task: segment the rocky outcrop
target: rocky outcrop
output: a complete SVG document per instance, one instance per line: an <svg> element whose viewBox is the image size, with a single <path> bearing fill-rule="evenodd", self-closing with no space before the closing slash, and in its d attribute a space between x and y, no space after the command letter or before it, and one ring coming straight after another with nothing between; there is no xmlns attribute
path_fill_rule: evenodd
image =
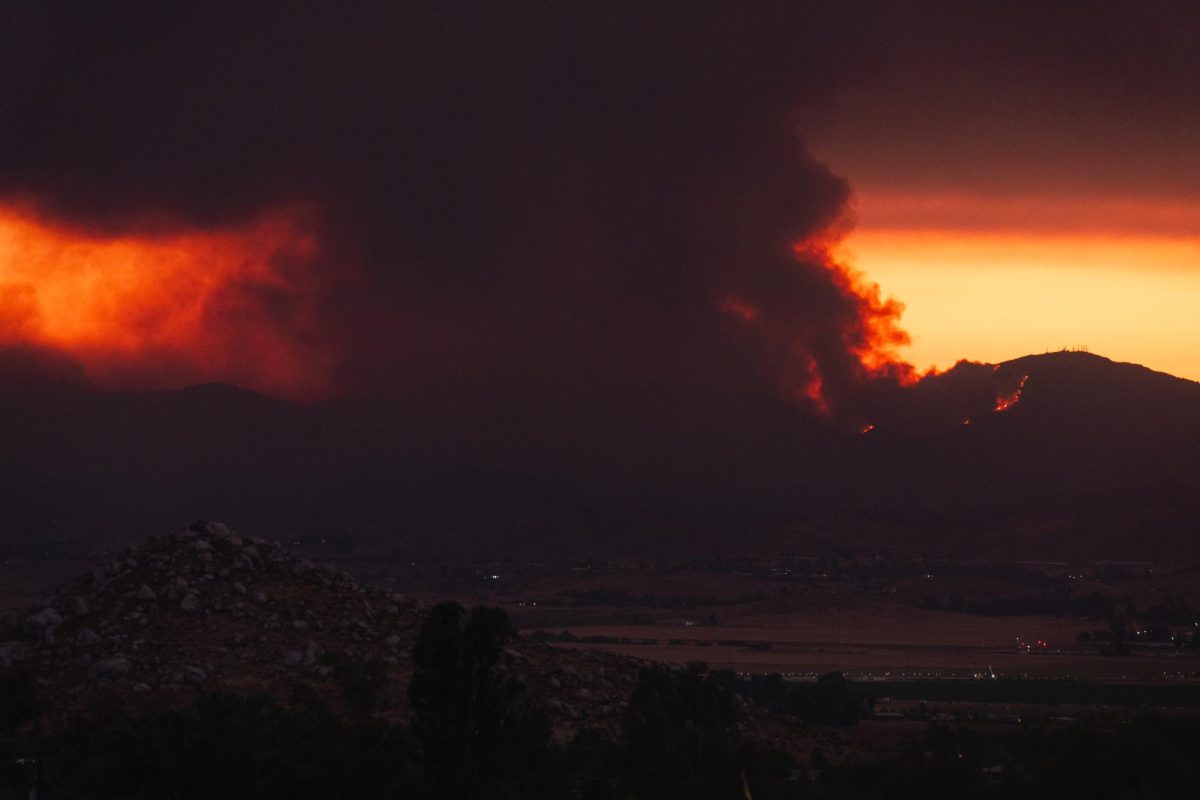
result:
<svg viewBox="0 0 1200 800"><path fill-rule="evenodd" d="M198 522L107 559L101 567L63 586L37 606L0 622L0 668L28 662L44 687L50 715L64 715L102 696L118 697L123 703L186 703L194 692L217 689L269 692L284 700L302 683L324 692L337 707L339 667L379 661L387 679L383 706L393 715L404 716L412 650L422 618L422 605L398 594L358 583L348 572L313 562L275 542L238 535L222 524ZM643 662L612 653L516 640L504 651L498 668L526 688L532 701L549 711L559 737L567 738L582 728L614 729L619 723Z"/></svg>
<svg viewBox="0 0 1200 800"><path fill-rule="evenodd" d="M298 682L328 683L336 660L384 659L394 674L397 696L402 696L408 673L407 659L420 619L420 605L400 595L358 584L347 572L314 563L274 542L239 536L223 524L198 522L110 558L99 568L65 585L34 608L0 621L0 669L24 662L34 668L52 705L68 708L96 693L134 694L150 698L220 687L286 693Z"/></svg>

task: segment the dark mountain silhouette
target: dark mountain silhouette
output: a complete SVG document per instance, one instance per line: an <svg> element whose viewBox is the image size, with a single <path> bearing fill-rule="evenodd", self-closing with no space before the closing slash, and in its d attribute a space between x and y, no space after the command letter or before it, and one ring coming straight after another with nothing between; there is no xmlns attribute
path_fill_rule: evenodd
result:
<svg viewBox="0 0 1200 800"><path fill-rule="evenodd" d="M1200 456L1200 384L1082 352L1063 352L1019 358L996 366L964 363L914 389L910 400L919 400L922 391L935 397L921 411L919 434L905 428L908 418L897 421L898 433L884 425L865 436L860 457L875 464L877 481L894 497L908 496L936 504L938 499L1002 502L1066 492L1114 489L1196 481ZM935 394L938 384L954 383L958 391ZM1012 404L999 412L996 405L1005 400ZM930 427L927 420L940 417L940 423Z"/></svg>
<svg viewBox="0 0 1200 800"><path fill-rule="evenodd" d="M751 478L650 480L518 467L501 459L474 459L441 444L417 419L398 419L385 401L337 401L311 407L279 401L226 385L209 384L176 391L103 393L64 381L0 389L0 543L9 551L45 548L58 538L80 543L132 540L183 516L222 518L289 540L334 534L356 542L385 542L399 553L475 555L493 557L598 550L634 552L676 547L729 549L764 545L785 549L798 526L846 546L881 547L896 544L941 551L983 548L1027 555L1200 554L1194 498L1200 485L1200 384L1084 353L1062 351L990 365L965 363L902 392L886 417L864 434L834 431L820 419L800 419L793 441L775 445ZM1094 513L1116 503L1121 513Z"/></svg>

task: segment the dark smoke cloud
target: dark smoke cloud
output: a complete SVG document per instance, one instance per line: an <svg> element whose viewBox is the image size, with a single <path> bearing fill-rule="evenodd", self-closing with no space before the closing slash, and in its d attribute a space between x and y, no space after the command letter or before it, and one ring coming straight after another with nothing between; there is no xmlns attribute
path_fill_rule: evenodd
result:
<svg viewBox="0 0 1200 800"><path fill-rule="evenodd" d="M102 232L235 223L274 207L301 202L317 207L323 260L311 290L320 295L318 333L338 356L335 383L343 393L387 398L396 416L427 428L447 447L525 461L577 462L606 454L635 461L706 461L737 465L792 453L805 388L818 376L835 412L861 416L864 389L877 382L854 353L869 344L871 308L815 254L796 259L793 243L822 234L841 219L849 187L811 158L799 133L803 122L825 113L840 81L866 64L863 15L855 5L787 3L725 8L492 4L375 5L90 3L16 5L0 36L0 194L33 203L54 218ZM721 309L731 298L755 309L752 322Z"/></svg>
<svg viewBox="0 0 1200 800"><path fill-rule="evenodd" d="M878 4L880 69L838 97L840 112L820 136L820 151L861 184L927 192L953 191L999 195L1152 197L1196 200L1200 183L1200 152L1194 145L1200 122L1200 4L1175 0L1091 0L1085 3L909 0Z"/></svg>

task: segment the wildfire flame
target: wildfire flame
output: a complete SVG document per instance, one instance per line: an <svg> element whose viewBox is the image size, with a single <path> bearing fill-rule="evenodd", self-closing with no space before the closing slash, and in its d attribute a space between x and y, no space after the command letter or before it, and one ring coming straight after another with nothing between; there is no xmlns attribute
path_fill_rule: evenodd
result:
<svg viewBox="0 0 1200 800"><path fill-rule="evenodd" d="M903 305L892 299L882 297L879 286L866 280L835 253L841 237L836 228L830 233L815 236L792 245L797 269L819 271L816 281L831 290L827 316L814 321L790 315L790 309L777 298L748 297L736 291L723 297L717 304L718 311L766 342L770 351L779 355L781 390L824 416L845 410L837 407L841 392L854 390L878 379L909 387L924 377L898 355L897 349L909 343L908 334L898 326Z"/></svg>
<svg viewBox="0 0 1200 800"><path fill-rule="evenodd" d="M324 389L324 360L316 347L300 344L312 323L311 284L318 243L306 226L307 214L298 210L271 214L244 225L214 230L178 229L164 233L128 235L97 234L50 222L22 208L0 207L0 346L29 345L69 353L103 386L182 384L221 379L264 391L300 398L321 394Z"/></svg>
<svg viewBox="0 0 1200 800"><path fill-rule="evenodd" d="M1020 399L1023 390L1028 380L1029 375L1024 375L1014 389L998 396L994 408L995 412L1003 412L1013 407Z"/></svg>
<svg viewBox="0 0 1200 800"><path fill-rule="evenodd" d="M835 254L841 238L835 233L830 239L819 237L794 244L793 249L797 258L821 264L839 289L857 305L857 327L843 332L846 347L859 361L868 377L889 377L904 385L916 383L922 376L914 367L899 356L897 348L910 344L910 335L899 326L899 320L904 310L904 304L892 298L884 298L878 284L869 281Z"/></svg>

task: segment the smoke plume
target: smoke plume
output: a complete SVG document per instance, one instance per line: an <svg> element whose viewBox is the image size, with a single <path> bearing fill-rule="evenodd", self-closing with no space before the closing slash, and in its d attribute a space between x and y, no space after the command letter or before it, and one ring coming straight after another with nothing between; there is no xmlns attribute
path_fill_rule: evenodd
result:
<svg viewBox="0 0 1200 800"><path fill-rule="evenodd" d="M302 3L175 6L130 3L26 4L0 34L0 93L7 119L0 131L0 194L10 219L36 220L58 251L14 266L15 245L0 253L0 344L43 345L71 354L104 385L139 386L222 379L290 397L355 396L385 398L396 417L437 432L447 448L504 453L518 460L566 462L634 450L721 461L785 451L801 417L822 417L857 426L886 394L913 376L893 352L903 341L898 306L837 264L827 247L846 223L847 185L810 156L801 132L825 112L841 80L858 69L862 23L856 11L779 3L756 9L539 8L462 4L409 8L308 6ZM94 299L99 291L116 299L89 312L93 331L68 335L52 325L54 288ZM134 255L72 267L66 254L89 246L98 254L121 243Z"/></svg>

